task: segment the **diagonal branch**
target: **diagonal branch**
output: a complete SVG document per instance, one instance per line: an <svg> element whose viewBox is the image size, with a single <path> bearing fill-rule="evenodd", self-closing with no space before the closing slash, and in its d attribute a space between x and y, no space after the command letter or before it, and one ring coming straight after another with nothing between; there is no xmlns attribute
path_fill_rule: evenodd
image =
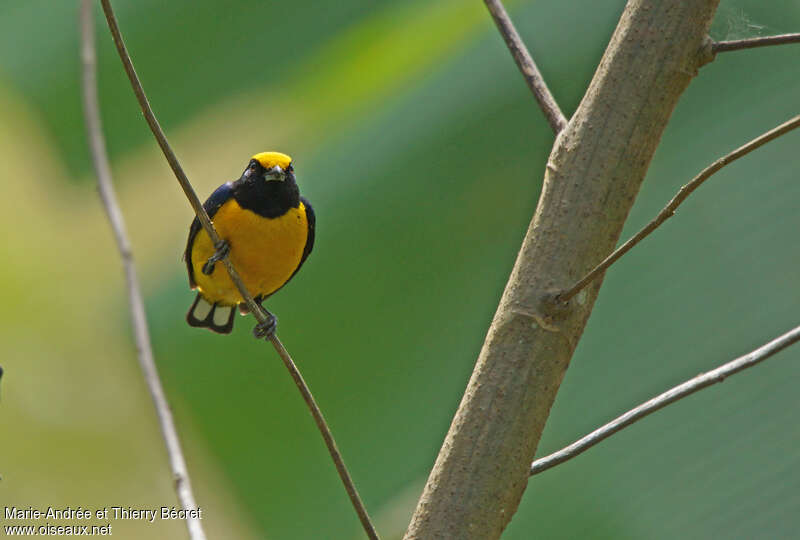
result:
<svg viewBox="0 0 800 540"><path fill-rule="evenodd" d="M553 97L535 63L502 4L501 0L484 0L486 5L529 87L553 130L557 136L566 126L567 120Z"/></svg>
<svg viewBox="0 0 800 540"><path fill-rule="evenodd" d="M109 0L101 0L102 5L115 45L147 123L195 212L201 224L215 246L220 245L221 239L214 227L170 146L150 106L126 48ZM269 339L295 382L321 433L338 473L366 533L369 538L377 540L378 536L341 456L332 434L321 411L297 367L277 336L273 333ZM232 280L236 285L251 312L261 324L267 321L266 315L247 290L227 254L222 260Z"/></svg>
<svg viewBox="0 0 800 540"><path fill-rule="evenodd" d="M737 40L714 42L712 45L712 51L714 54L724 52L768 46L795 43L800 43L800 33L786 34L760 37Z"/></svg>
<svg viewBox="0 0 800 540"><path fill-rule="evenodd" d="M769 142L795 129L800 127L800 114L754 139L730 153L717 160L705 169L687 184L683 186L668 204L659 213L653 220L631 238L613 252L569 289L557 296L560 301L565 302L574 297L577 293L602 274L610 266L641 241L648 236L665 221L674 215L676 208L694 191L710 177L724 167Z"/></svg>
<svg viewBox="0 0 800 540"><path fill-rule="evenodd" d="M85 121L94 168L97 176L99 192L118 246L125 272L133 327L139 362L156 410L162 435L166 445L178 500L189 516L186 521L191 540L205 540L206 537L199 519L192 516L197 507L192 490L188 471L171 411L160 380L153 356L140 287L123 217L116 199L103 133L97 92L95 40L93 24L91 0L82 0L80 14L81 32L82 84Z"/></svg>
<svg viewBox="0 0 800 540"><path fill-rule="evenodd" d="M702 374L671 389L629 411L570 445L552 454L534 461L531 466L530 475L532 476L575 457L612 435L654 412L664 407L711 385L722 382L728 377L746 369L752 367L800 340L800 325L792 330L778 337L755 350L731 361L709 372Z"/></svg>

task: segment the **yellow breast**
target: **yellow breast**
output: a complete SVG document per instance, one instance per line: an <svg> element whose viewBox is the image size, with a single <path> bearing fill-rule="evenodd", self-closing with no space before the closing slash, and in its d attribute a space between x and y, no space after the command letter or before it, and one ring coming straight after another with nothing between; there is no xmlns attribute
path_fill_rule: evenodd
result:
<svg viewBox="0 0 800 540"><path fill-rule="evenodd" d="M242 278L249 292L254 296L266 296L274 292L287 282L300 263L308 235L308 225L305 207L301 202L298 208L290 208L286 214L276 218L266 218L239 206L235 199L230 199L218 210L212 221L220 236L230 243L230 259ZM211 275L202 274L202 267L215 250L207 233L202 229L197 233L191 252L191 260L197 287L207 300L225 305L234 305L244 301L221 261L217 262Z"/></svg>

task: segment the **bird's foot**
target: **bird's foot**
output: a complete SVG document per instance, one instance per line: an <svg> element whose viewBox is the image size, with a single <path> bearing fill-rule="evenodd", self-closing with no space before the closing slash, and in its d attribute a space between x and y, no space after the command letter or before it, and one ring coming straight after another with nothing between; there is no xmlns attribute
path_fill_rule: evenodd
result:
<svg viewBox="0 0 800 540"><path fill-rule="evenodd" d="M258 339L266 338L267 339L271 338L274 334L277 326L277 318L272 313L265 309L265 311L267 318L264 322L256 325L253 330L253 335Z"/></svg>
<svg viewBox="0 0 800 540"><path fill-rule="evenodd" d="M222 239L219 243L215 245L215 252L207 261L203 266L202 271L205 275L210 275L213 273L215 264L227 256L230 251L230 244L226 240Z"/></svg>

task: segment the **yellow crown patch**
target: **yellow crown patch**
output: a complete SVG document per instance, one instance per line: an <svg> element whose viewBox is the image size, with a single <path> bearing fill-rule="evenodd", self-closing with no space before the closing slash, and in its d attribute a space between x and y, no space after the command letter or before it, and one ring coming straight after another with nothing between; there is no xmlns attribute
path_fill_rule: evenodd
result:
<svg viewBox="0 0 800 540"><path fill-rule="evenodd" d="M292 160L290 156L279 152L261 152L252 156L252 158L258 161L265 169L269 169L277 165L284 170L290 165Z"/></svg>

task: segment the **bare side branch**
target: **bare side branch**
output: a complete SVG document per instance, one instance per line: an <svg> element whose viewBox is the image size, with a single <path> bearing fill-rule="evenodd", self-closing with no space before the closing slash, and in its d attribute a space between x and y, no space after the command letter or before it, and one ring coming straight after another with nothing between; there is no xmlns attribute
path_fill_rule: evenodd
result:
<svg viewBox="0 0 800 540"><path fill-rule="evenodd" d="M529 87L553 130L556 135L563 130L568 122L552 95L534 61L500 0L484 0L487 7Z"/></svg>
<svg viewBox="0 0 800 540"><path fill-rule="evenodd" d="M714 54L724 52L767 46L796 43L800 43L800 33L792 33L786 34L760 37L737 40L714 42L712 45L712 50Z"/></svg>
<svg viewBox="0 0 800 540"><path fill-rule="evenodd" d="M534 461L531 466L530 475L533 476L573 458L614 434L660 409L711 385L722 382L728 377L756 365L800 340L800 325L790 331L780 336L749 353L733 360L713 370L695 377L657 396L629 411L559 451Z"/></svg>
<svg viewBox="0 0 800 540"><path fill-rule="evenodd" d="M153 356L142 296L130 245L123 217L115 195L102 127L97 91L96 74L96 57L92 10L92 0L82 0L80 16L81 26L82 91L86 129L94 168L97 176L99 193L113 232L125 272L133 328L139 363L156 410L162 436L165 442L177 496L184 511L193 511L197 508L185 459L181 447L173 417L164 392ZM206 536L199 519L193 516L192 512L188 512L186 523L191 540L205 540Z"/></svg>
<svg viewBox="0 0 800 540"><path fill-rule="evenodd" d="M683 186L667 205L663 208L655 218L631 238L613 252L569 289L557 296L560 301L566 302L600 275L610 266L672 216L679 205L693 192L710 177L724 167L769 142L795 129L800 127L800 114L784 123L761 135L728 154L720 158L707 167L687 184Z"/></svg>
<svg viewBox="0 0 800 540"><path fill-rule="evenodd" d="M200 222L215 246L219 246L222 240L215 229L170 146L150 106L126 48L109 0L101 0L102 5L114 42L142 111L151 130ZM295 382L321 433L338 473L366 533L369 538L377 540L378 536L342 458L329 427L311 392L289 354L274 332L269 339ZM222 260L230 276L253 314L261 324L267 321L266 315L247 290L227 254Z"/></svg>

